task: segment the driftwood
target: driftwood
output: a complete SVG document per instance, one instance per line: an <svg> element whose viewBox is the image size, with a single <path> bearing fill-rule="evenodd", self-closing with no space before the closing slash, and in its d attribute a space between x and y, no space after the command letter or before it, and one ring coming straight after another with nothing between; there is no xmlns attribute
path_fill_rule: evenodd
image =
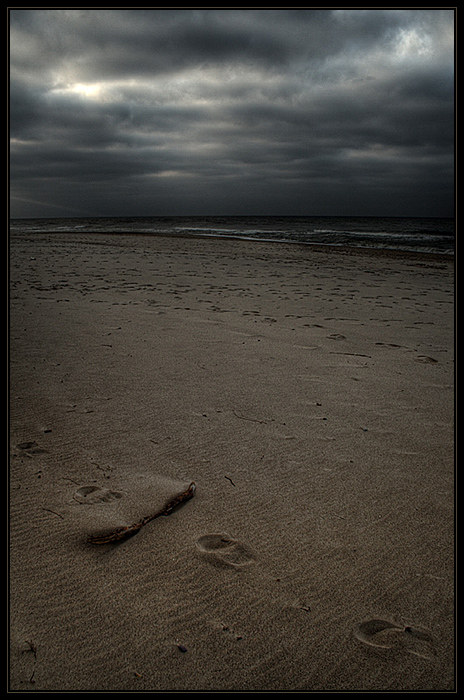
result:
<svg viewBox="0 0 464 700"><path fill-rule="evenodd" d="M89 536L87 542L91 544L106 544L120 541L129 537L137 533L145 525L158 517L171 515L172 511L186 501L193 497L195 490L195 484L193 481L186 490L179 494L169 501L158 511L154 514L143 518L137 522L129 526L123 527L104 534L94 535Z"/></svg>

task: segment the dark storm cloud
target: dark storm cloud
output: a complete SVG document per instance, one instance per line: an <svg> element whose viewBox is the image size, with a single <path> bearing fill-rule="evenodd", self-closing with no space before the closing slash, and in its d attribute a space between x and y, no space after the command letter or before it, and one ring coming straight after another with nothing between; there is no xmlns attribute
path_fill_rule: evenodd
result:
<svg viewBox="0 0 464 700"><path fill-rule="evenodd" d="M211 214L296 214L453 215L454 12L447 10L10 10L10 164L11 212L13 216L76 214L88 215Z"/></svg>

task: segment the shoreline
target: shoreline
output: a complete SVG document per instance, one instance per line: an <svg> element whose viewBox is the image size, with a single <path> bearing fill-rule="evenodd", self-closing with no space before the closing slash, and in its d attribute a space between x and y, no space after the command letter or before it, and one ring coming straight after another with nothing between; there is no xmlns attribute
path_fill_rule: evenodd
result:
<svg viewBox="0 0 464 700"><path fill-rule="evenodd" d="M350 248L256 242L220 237L55 232L10 234L10 691L404 691L451 691L454 685L454 258ZM167 517L159 517L123 543L89 546L88 534L128 526L154 514L195 481L195 496Z"/></svg>
<svg viewBox="0 0 464 700"><path fill-rule="evenodd" d="M321 251L332 250L348 253L373 254L410 257L424 257L450 261L455 261L455 251L448 253L442 253L435 251L429 251L395 248L367 246L324 243L317 243L287 240L255 238L243 235L203 234L182 232L180 233L140 231L67 231L44 231L34 232L21 231L10 232L9 236L22 235L48 235L105 236L128 237L139 236L144 237L184 239L228 240L249 243L260 244L297 246Z"/></svg>

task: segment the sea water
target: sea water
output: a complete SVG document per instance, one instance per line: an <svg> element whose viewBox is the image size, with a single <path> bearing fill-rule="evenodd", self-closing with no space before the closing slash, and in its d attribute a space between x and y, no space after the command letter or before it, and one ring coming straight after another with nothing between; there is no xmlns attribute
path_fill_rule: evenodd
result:
<svg viewBox="0 0 464 700"><path fill-rule="evenodd" d="M386 217L246 216L226 216L220 217L183 216L179 217L99 217L11 219L9 231L27 233L54 232L132 234L210 236L311 245L344 246L453 255L455 247L455 223L453 218Z"/></svg>

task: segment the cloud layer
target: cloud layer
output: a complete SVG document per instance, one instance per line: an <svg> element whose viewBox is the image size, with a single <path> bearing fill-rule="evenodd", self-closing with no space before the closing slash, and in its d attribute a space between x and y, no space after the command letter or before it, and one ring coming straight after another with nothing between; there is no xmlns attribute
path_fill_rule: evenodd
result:
<svg viewBox="0 0 464 700"><path fill-rule="evenodd" d="M237 214L338 215L413 215L448 216L454 213L454 15L452 10L421 9L403 10L112 10L10 10L10 183L12 216Z"/></svg>

